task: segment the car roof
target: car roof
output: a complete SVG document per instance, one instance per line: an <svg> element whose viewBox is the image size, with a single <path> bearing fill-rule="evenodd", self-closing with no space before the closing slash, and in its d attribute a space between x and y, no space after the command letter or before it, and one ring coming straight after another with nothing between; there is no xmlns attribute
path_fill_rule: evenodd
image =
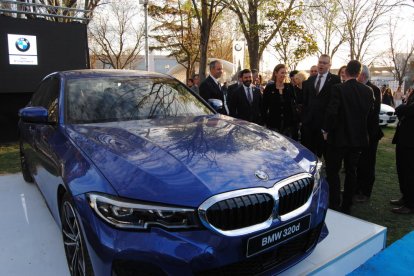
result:
<svg viewBox="0 0 414 276"><path fill-rule="evenodd" d="M138 70L132 70L110 69L85 69L81 70L76 70L60 71L51 74L58 74L67 79L75 78L92 77L153 77L172 78L172 77L164 74L153 72L144 71Z"/></svg>

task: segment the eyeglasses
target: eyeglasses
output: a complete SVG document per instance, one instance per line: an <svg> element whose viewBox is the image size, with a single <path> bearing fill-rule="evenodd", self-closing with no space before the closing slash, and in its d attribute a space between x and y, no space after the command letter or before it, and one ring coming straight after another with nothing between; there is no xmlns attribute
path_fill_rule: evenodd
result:
<svg viewBox="0 0 414 276"><path fill-rule="evenodd" d="M322 64L327 65L330 63L328 62L322 61L318 61L318 64Z"/></svg>

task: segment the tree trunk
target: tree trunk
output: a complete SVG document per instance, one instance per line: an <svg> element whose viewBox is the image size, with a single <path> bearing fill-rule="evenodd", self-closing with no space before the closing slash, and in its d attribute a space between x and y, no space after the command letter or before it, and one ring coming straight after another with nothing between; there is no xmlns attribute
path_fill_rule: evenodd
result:
<svg viewBox="0 0 414 276"><path fill-rule="evenodd" d="M210 32L210 26L211 22L209 21L212 20L208 18L208 5L207 1L201 1L201 9L202 13L201 24L200 33L201 31L200 40L200 55L199 72L199 76L201 81L205 79L206 77L206 71L208 55L208 47Z"/></svg>

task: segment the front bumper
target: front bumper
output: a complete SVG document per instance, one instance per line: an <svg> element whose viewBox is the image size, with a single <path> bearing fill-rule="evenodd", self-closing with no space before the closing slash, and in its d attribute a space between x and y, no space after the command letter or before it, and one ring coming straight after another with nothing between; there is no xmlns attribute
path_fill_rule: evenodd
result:
<svg viewBox="0 0 414 276"><path fill-rule="evenodd" d="M203 275L218 274L238 274L242 272L246 274L273 274L284 270L298 262L310 254L317 243L327 235L327 231L324 221L327 209L328 195L328 188L325 180L320 180L321 184L319 188L313 195L310 207L303 213L282 224L287 223L307 214L311 215L310 229L306 232L286 241L276 245L252 257L246 257L247 239L282 225L281 221L275 221L270 228L247 235L234 237L224 236L204 228L184 231L173 231L155 227L145 231L137 231L116 229L106 223L99 218L90 207L84 194L76 197L75 202L95 275L149 275L191 275L198 274Z"/></svg>

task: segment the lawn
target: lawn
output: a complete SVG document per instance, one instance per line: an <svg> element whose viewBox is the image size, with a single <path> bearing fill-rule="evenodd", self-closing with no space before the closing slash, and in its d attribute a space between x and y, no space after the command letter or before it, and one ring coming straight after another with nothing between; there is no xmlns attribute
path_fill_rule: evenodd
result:
<svg viewBox="0 0 414 276"><path fill-rule="evenodd" d="M0 145L0 175L1 175L20 172L19 150L19 147L17 143L15 144L10 144Z"/></svg>
<svg viewBox="0 0 414 276"><path fill-rule="evenodd" d="M413 230L414 222L414 215L398 215L394 214L389 210L393 207L389 203L390 198L399 198L400 196L395 164L395 147L390 143L396 127L387 127L383 129L385 135L380 142L377 154L376 180L371 198L369 202L355 204L352 209L351 215L359 218L368 221L384 226L388 228L387 239L387 246ZM20 171L18 144L9 144L7 145L0 145L0 175L10 173L16 173Z"/></svg>
<svg viewBox="0 0 414 276"><path fill-rule="evenodd" d="M399 189L395 163L395 145L390 144L395 131L395 127L387 127L383 129L385 135L381 140L377 152L376 179L370 201L365 203L356 203L353 207L350 215L384 226L388 228L387 237L387 246L399 239L406 234L414 230L414 215L398 215L391 212L393 206L389 204L389 199L398 199L401 195Z"/></svg>

